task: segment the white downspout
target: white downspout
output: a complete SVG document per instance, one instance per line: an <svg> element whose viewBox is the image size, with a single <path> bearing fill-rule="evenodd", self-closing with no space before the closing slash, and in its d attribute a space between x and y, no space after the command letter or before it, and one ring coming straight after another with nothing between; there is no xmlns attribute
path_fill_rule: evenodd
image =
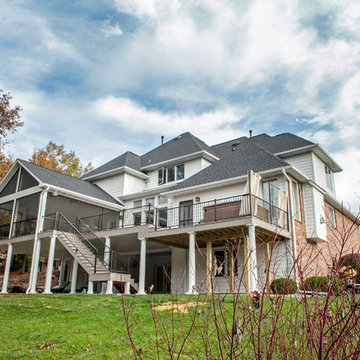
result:
<svg viewBox="0 0 360 360"><path fill-rule="evenodd" d="M284 168L282 171L288 183L289 195L289 205L291 224L291 235L293 252L294 260L294 270L295 280L298 286L298 281L297 270L295 261L297 260L297 250L296 239L295 224L295 220L293 214L293 200L292 185L291 181L286 172Z"/></svg>

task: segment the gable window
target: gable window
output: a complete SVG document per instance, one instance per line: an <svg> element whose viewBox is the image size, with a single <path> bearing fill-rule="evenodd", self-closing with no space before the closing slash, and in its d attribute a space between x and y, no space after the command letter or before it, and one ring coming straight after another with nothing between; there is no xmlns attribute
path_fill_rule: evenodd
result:
<svg viewBox="0 0 360 360"><path fill-rule="evenodd" d="M180 180L184 179L185 175L185 171L184 164L180 164L175 166L170 166L166 168L162 168L158 170L158 184L160 185L168 182L172 182L176 180Z"/></svg>
<svg viewBox="0 0 360 360"><path fill-rule="evenodd" d="M333 207L329 206L329 221L331 225L331 226L336 227L336 224L335 211Z"/></svg>
<svg viewBox="0 0 360 360"><path fill-rule="evenodd" d="M182 165L177 165L176 168L176 180L179 180L184 179L184 174L185 176L184 169L184 164L180 164Z"/></svg>
<svg viewBox="0 0 360 360"><path fill-rule="evenodd" d="M332 174L332 171L326 166L325 165L326 182L327 186L329 190L334 191L333 172Z"/></svg>
<svg viewBox="0 0 360 360"><path fill-rule="evenodd" d="M299 200L299 187L297 182L293 181L292 180L292 184L293 202L293 210L294 218L299 221L301 221L300 198Z"/></svg>

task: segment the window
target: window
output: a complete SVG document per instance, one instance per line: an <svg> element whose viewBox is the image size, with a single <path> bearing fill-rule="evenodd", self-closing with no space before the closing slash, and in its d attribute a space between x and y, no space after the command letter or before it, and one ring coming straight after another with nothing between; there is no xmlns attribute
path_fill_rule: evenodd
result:
<svg viewBox="0 0 360 360"><path fill-rule="evenodd" d="M175 168L173 165L172 167L168 167L167 170L167 182L170 182L175 181Z"/></svg>
<svg viewBox="0 0 360 360"><path fill-rule="evenodd" d="M136 208L134 209L139 208L139 211L133 213L133 220L134 226L141 225L141 214L142 200L137 200L133 202L133 207Z"/></svg>
<svg viewBox="0 0 360 360"><path fill-rule="evenodd" d="M160 185L168 182L172 182L176 180L179 180L184 179L185 175L185 171L184 164L179 164L181 165L174 166L170 166L166 168L162 168L158 170L158 184Z"/></svg>
<svg viewBox="0 0 360 360"><path fill-rule="evenodd" d="M154 197L150 198L147 198L146 201L146 205L152 205L153 207L154 203Z"/></svg>
<svg viewBox="0 0 360 360"><path fill-rule="evenodd" d="M294 181L292 181L292 186L293 204L293 214L295 219L299 221L301 221L301 211L300 207L299 190L298 183Z"/></svg>
<svg viewBox="0 0 360 360"><path fill-rule="evenodd" d="M184 179L184 164L180 164L182 165L177 165L176 168L176 180L179 180Z"/></svg>
<svg viewBox="0 0 360 360"><path fill-rule="evenodd" d="M225 265L225 252L224 250L220 250L218 251L214 251L214 259L215 275L216 277L223 276L226 274Z"/></svg>
<svg viewBox="0 0 360 360"><path fill-rule="evenodd" d="M329 206L329 219L331 226L336 227L336 224L335 211L333 207Z"/></svg>
<svg viewBox="0 0 360 360"><path fill-rule="evenodd" d="M167 226L167 208L162 208L158 210L158 226L162 228L166 228Z"/></svg>
<svg viewBox="0 0 360 360"><path fill-rule="evenodd" d="M169 203L168 202L168 198L164 196L161 196L160 194L158 201L159 206L160 205Z"/></svg>
<svg viewBox="0 0 360 360"><path fill-rule="evenodd" d="M334 191L333 172L332 174L332 171L326 166L325 165L326 182L327 186L329 190Z"/></svg>

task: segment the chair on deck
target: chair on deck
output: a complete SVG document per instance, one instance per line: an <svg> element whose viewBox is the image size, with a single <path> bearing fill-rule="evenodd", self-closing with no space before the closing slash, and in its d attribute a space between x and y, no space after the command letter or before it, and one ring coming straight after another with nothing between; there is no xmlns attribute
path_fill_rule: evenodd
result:
<svg viewBox="0 0 360 360"><path fill-rule="evenodd" d="M88 289L88 283L86 280L86 282L82 284L80 288L75 291L82 294L86 294Z"/></svg>
<svg viewBox="0 0 360 360"><path fill-rule="evenodd" d="M60 286L55 288L51 288L51 292L54 293L64 293L65 290L70 283L69 281L64 281Z"/></svg>

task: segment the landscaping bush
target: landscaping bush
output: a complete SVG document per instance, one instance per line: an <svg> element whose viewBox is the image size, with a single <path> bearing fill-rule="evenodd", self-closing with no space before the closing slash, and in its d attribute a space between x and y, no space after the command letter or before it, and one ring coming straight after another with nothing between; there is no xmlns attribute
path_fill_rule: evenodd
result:
<svg viewBox="0 0 360 360"><path fill-rule="evenodd" d="M305 280L304 283L303 287L305 291L320 292L328 292L332 279L329 278L324 276L313 276L315 277L310 277ZM341 283L339 279L335 279L334 284L332 290L333 293L337 293L341 291Z"/></svg>
<svg viewBox="0 0 360 360"><path fill-rule="evenodd" d="M360 254L356 253L354 254L349 254L345 255L340 258L340 266L350 266L355 270L356 270L358 274L357 273L356 279L356 283L360 283Z"/></svg>
<svg viewBox="0 0 360 360"><path fill-rule="evenodd" d="M296 281L292 280L293 279L281 278L277 278L279 279L274 279L271 283L270 287L272 292L275 294L279 294L283 295L288 294L293 294L297 292L297 286Z"/></svg>

